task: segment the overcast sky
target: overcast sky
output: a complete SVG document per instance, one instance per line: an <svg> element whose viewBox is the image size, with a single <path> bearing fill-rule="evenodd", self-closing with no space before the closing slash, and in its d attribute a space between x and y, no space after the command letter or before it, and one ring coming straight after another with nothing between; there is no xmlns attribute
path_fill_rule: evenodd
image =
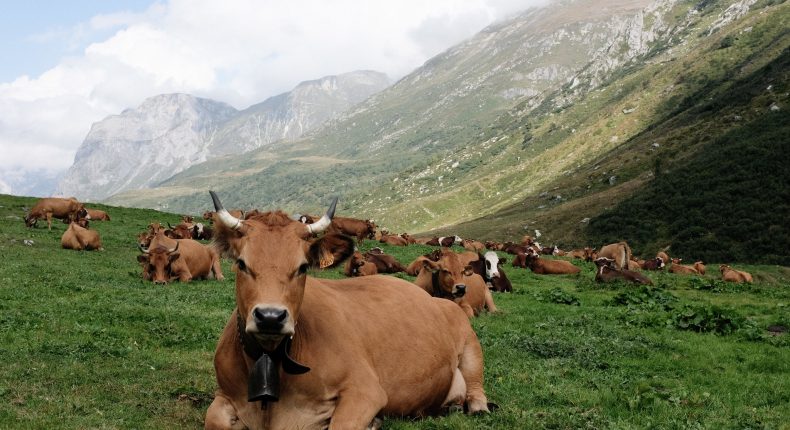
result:
<svg viewBox="0 0 790 430"><path fill-rule="evenodd" d="M392 80L402 77L436 54L469 37L491 23L546 0L404 0L385 2L362 0L301 0L279 1L241 0L177 0L157 2L137 0L56 0L4 4L0 20L0 178L0 192L4 191L3 179L34 170L60 171L70 167L77 149L94 122L140 104L146 98L160 93L183 92L227 102L240 109L295 87L300 81L362 69L386 72Z"/></svg>

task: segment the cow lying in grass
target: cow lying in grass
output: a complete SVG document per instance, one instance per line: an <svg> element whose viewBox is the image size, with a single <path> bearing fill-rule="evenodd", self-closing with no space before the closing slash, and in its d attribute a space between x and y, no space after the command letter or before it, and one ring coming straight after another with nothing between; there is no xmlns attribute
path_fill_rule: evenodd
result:
<svg viewBox="0 0 790 430"><path fill-rule="evenodd" d="M625 269L618 269L615 265L614 259L609 259L605 257L599 257L595 262L597 269L595 279L598 282L607 283L621 280L634 283L646 285L652 285L652 281L645 276L637 272Z"/></svg>
<svg viewBox="0 0 790 430"><path fill-rule="evenodd" d="M742 283L752 283L753 279L752 275L744 271L740 271L733 269L728 265L722 264L720 267L720 271L722 275L722 280L727 282Z"/></svg>
<svg viewBox="0 0 790 430"><path fill-rule="evenodd" d="M140 245L142 254L138 256L138 261L143 267L143 278L152 281L156 284L165 284L171 281L189 282L193 279L206 279L212 274L219 281L225 280L220 265L218 253L212 248L191 239L176 239L165 238L161 230L151 241L151 246L147 248ZM175 245L170 245L175 241Z"/></svg>
<svg viewBox="0 0 790 430"><path fill-rule="evenodd" d="M672 258L672 264L669 269L670 274L671 273L687 275L699 275L699 272L694 267L682 265L680 264L682 260L681 258Z"/></svg>
<svg viewBox="0 0 790 430"><path fill-rule="evenodd" d="M519 253L511 264L515 267L528 268L537 274L551 275L562 274L576 274L580 272L579 268L568 261L560 260L549 260L541 258L534 250L530 249L527 253Z"/></svg>
<svg viewBox="0 0 790 430"><path fill-rule="evenodd" d="M79 222L71 222L69 226L62 236L61 240L61 244L64 249L80 250L103 250L101 240L98 232L79 225ZM83 224L87 226L87 221Z"/></svg>

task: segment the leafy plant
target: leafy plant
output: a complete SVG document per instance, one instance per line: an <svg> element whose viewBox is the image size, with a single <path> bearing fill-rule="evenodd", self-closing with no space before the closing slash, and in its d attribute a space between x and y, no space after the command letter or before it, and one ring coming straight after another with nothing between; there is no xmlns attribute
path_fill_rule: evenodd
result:
<svg viewBox="0 0 790 430"><path fill-rule="evenodd" d="M672 317L671 324L678 329L699 332L710 332L718 334L730 334L745 326L746 320L733 309L711 305L696 305L686 304L674 311Z"/></svg>
<svg viewBox="0 0 790 430"><path fill-rule="evenodd" d="M536 298L540 301L562 304L580 306L579 298L571 294L560 288L555 288L547 292L536 294Z"/></svg>

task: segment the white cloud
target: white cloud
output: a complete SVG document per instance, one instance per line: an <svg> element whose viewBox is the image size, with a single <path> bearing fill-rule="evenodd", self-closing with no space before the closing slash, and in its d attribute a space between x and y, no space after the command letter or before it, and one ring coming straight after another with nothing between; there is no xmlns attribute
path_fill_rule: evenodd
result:
<svg viewBox="0 0 790 430"><path fill-rule="evenodd" d="M380 70L397 79L414 69L432 56L470 36L497 19L547 0L449 0L382 2L358 0L307 0L286 2L249 0L217 1L172 0L164 4L155 4L141 14L125 13L98 15L72 29L65 36L60 29L40 36L84 39L87 35L110 30L110 36L85 48L83 52L64 58L59 64L37 77L23 76L0 86L0 171L14 169L58 171L70 167L74 155L93 122L139 104L145 98L161 93L184 92L225 101L240 109L287 90L303 80L360 69Z"/></svg>

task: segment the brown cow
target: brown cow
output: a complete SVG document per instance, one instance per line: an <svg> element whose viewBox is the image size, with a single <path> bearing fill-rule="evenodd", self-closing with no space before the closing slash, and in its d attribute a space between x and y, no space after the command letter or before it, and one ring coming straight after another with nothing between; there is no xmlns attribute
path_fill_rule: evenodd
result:
<svg viewBox="0 0 790 430"><path fill-rule="evenodd" d="M293 429L359 429L380 425L380 416L422 416L436 414L449 407L465 404L470 413L489 411L483 387L483 358L479 342L467 319L455 304L433 298L404 280L379 275L337 280L318 279L305 275L309 267L327 268L341 263L353 252L354 242L340 233L329 233L315 240L310 236L329 228L337 200L317 223L305 225L291 219L283 212L268 212L245 221L230 216L212 191L218 215L216 245L236 259L236 306L219 340L214 362L219 387L206 415L206 429L254 428Z"/></svg>
<svg viewBox="0 0 790 430"><path fill-rule="evenodd" d="M671 273L689 275L699 275L699 273L694 267L682 265L680 264L682 260L681 258L672 258L672 264L668 271Z"/></svg>
<svg viewBox="0 0 790 430"><path fill-rule="evenodd" d="M86 208L86 211L91 221L110 221L110 217L105 211L97 209Z"/></svg>
<svg viewBox="0 0 790 430"><path fill-rule="evenodd" d="M64 249L83 250L103 250L101 240L98 232L94 230L90 230L81 226L76 222L72 222L63 234L61 240L61 244Z"/></svg>
<svg viewBox="0 0 790 430"><path fill-rule="evenodd" d="M663 251L659 251L656 255L657 258L661 258L664 262L666 264L668 264L671 260L669 256Z"/></svg>
<svg viewBox="0 0 790 430"><path fill-rule="evenodd" d="M400 236L404 239L406 240L407 244L417 244L416 239L407 233L402 233Z"/></svg>
<svg viewBox="0 0 790 430"><path fill-rule="evenodd" d="M167 224L169 228L168 230L165 230L165 236L175 239L192 239L192 227L187 225L183 223L179 224L175 227L171 226L169 222Z"/></svg>
<svg viewBox="0 0 790 430"><path fill-rule="evenodd" d="M143 278L152 280L156 284L163 284L176 279L182 282L187 282L193 279L207 279L212 272L214 276L219 281L224 280L217 251L212 247L206 246L191 239L177 239L174 247L170 248L155 240L151 242L153 246L149 248L139 247L143 254L138 256L138 260L144 267Z"/></svg>
<svg viewBox="0 0 790 430"><path fill-rule="evenodd" d="M631 259L632 253L630 248L626 242L622 241L620 242L603 246L597 254L596 260L602 257L615 260L614 261L615 268L620 269L628 269L628 263Z"/></svg>
<svg viewBox="0 0 790 430"><path fill-rule="evenodd" d="M349 277L360 276L368 276L378 274L378 271L375 263L366 260L365 256L358 252L354 252L353 254L346 262L344 270L344 274Z"/></svg>
<svg viewBox="0 0 790 430"><path fill-rule="evenodd" d="M603 257L600 257L594 261L597 267L598 267L595 278L597 282L609 283L617 280L621 280L646 285L652 285L652 281L648 278L640 273L629 270L622 269L617 269L614 264L614 260Z"/></svg>
<svg viewBox="0 0 790 430"><path fill-rule="evenodd" d="M733 269L728 265L722 264L720 267L720 271L722 275L722 280L728 282L742 283L744 282L749 283L753 283L753 278L751 274L744 271L740 271Z"/></svg>
<svg viewBox="0 0 790 430"><path fill-rule="evenodd" d="M665 263L660 257L656 257L656 258L645 261L641 267L645 270L663 270L665 267Z"/></svg>
<svg viewBox="0 0 790 430"><path fill-rule="evenodd" d="M421 270L424 266L423 261L431 259L424 255L418 257L412 262L407 266L405 271L408 275L415 276L419 274Z"/></svg>
<svg viewBox="0 0 790 430"><path fill-rule="evenodd" d="M334 233L342 233L357 238L357 242L360 243L365 239L374 239L376 230L376 224L371 220L363 220L352 218L338 217L332 220L332 223L329 228L329 232Z"/></svg>
<svg viewBox="0 0 790 430"><path fill-rule="evenodd" d="M501 243L494 241L486 241L485 244L486 249L497 251L500 251L504 249L504 245Z"/></svg>
<svg viewBox="0 0 790 430"><path fill-rule="evenodd" d="M394 246L408 246L408 241L402 237L397 235L382 235L379 242Z"/></svg>
<svg viewBox="0 0 790 430"><path fill-rule="evenodd" d="M461 242L461 246L466 249L470 251L479 252L484 250L485 246L482 242L474 240L468 239L463 239Z"/></svg>
<svg viewBox="0 0 790 430"><path fill-rule="evenodd" d="M394 273L403 272L407 269L392 256L379 252L373 251L377 249L375 248L364 254L365 260L374 264L377 268L378 273Z"/></svg>
<svg viewBox="0 0 790 430"><path fill-rule="evenodd" d="M699 274L704 276L706 272L706 267L702 261L696 261L693 265L693 267L697 270Z"/></svg>
<svg viewBox="0 0 790 430"><path fill-rule="evenodd" d="M66 222L80 218L90 219L82 203L73 198L60 198L51 197L39 199L24 219L26 227L34 227L37 223L38 219L47 219L48 229L51 230L52 218L67 220Z"/></svg>
<svg viewBox="0 0 790 430"><path fill-rule="evenodd" d="M423 261L423 267L414 283L435 297L445 298L456 302L470 318L478 315L486 308L491 312L497 311L493 298L482 277L474 273L471 266L462 264L456 253L444 248L438 261L427 259Z"/></svg>
<svg viewBox="0 0 790 430"><path fill-rule="evenodd" d="M642 265L637 261L636 261L632 259L627 261L627 270L631 271L640 270L642 269Z"/></svg>
<svg viewBox="0 0 790 430"><path fill-rule="evenodd" d="M580 272L580 269L568 261L562 260L549 260L540 258L539 255L533 250L527 253L519 253L513 262L513 267L529 268L536 274L554 275L555 274L575 274Z"/></svg>

